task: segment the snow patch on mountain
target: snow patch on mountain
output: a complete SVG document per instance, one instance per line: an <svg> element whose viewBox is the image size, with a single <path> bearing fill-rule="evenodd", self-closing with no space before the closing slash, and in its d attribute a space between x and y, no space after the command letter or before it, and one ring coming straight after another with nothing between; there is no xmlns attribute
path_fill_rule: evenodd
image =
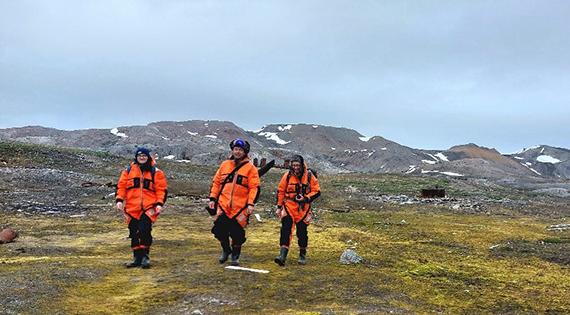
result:
<svg viewBox="0 0 570 315"><path fill-rule="evenodd" d="M287 125L283 127L281 126L279 126L278 129L280 131L286 131L291 129L292 127L292 125Z"/></svg>
<svg viewBox="0 0 570 315"><path fill-rule="evenodd" d="M119 128L114 128L109 131L116 136L123 138L127 138L128 136L124 133L119 132L118 129Z"/></svg>
<svg viewBox="0 0 570 315"><path fill-rule="evenodd" d="M267 139L276 142L277 144L284 145L285 145L291 142L290 141L286 141L278 137L277 133L269 132L260 132L259 134L260 136L264 136Z"/></svg>
<svg viewBox="0 0 570 315"><path fill-rule="evenodd" d="M263 131L266 127L267 126L262 126L260 129L256 130L250 130L250 132L258 134L259 133Z"/></svg>
<svg viewBox="0 0 570 315"><path fill-rule="evenodd" d="M555 164L561 162L560 160L555 158L548 155L541 155L536 158L536 159L538 162Z"/></svg>
<svg viewBox="0 0 570 315"><path fill-rule="evenodd" d="M435 162L439 162L439 159L433 155L429 153L425 153L432 158Z"/></svg>
<svg viewBox="0 0 570 315"><path fill-rule="evenodd" d="M521 154L530 150L537 149L541 147L540 145L535 145L537 146L532 146L528 148L524 148L521 150L517 152L513 153L513 155L520 154Z"/></svg>
<svg viewBox="0 0 570 315"><path fill-rule="evenodd" d="M542 174L537 171L529 166L530 165L526 165L528 164L532 165L533 164L526 162L528 163L522 163L520 164L526 167L530 170L536 174L540 176L542 176Z"/></svg>
<svg viewBox="0 0 570 315"><path fill-rule="evenodd" d="M465 175L457 173L445 171L443 172L434 170L432 171L426 170L422 170L421 173L423 174L434 173L438 173L443 174L448 176L461 177Z"/></svg>
<svg viewBox="0 0 570 315"><path fill-rule="evenodd" d="M440 159L440 160L444 161L449 162L448 158L441 152L438 153L434 155Z"/></svg>
<svg viewBox="0 0 570 315"><path fill-rule="evenodd" d="M416 166L414 165L410 165L408 170L404 173L408 174L413 173L415 170L416 172Z"/></svg>

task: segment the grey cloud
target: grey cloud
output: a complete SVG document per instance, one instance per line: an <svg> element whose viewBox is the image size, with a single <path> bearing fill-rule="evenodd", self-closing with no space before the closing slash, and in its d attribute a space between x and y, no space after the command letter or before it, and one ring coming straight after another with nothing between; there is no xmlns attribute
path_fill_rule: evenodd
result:
<svg viewBox="0 0 570 315"><path fill-rule="evenodd" d="M0 127L38 124L69 129L141 124L159 120L209 119L229 120L249 130L271 122L309 122L353 128L367 135L379 135L412 147L437 148L468 142L495 147L505 152L540 143L569 147L570 121L568 102L570 40L566 32L570 5L564 1L244 1L3 1L0 7ZM138 115L126 114L134 110Z"/></svg>

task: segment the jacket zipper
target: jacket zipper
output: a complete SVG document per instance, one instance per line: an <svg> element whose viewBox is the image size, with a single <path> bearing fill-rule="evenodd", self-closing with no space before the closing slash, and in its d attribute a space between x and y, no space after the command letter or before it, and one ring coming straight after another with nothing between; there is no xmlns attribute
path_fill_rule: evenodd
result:
<svg viewBox="0 0 570 315"><path fill-rule="evenodd" d="M230 210L232 209L233 201L233 196L235 188L235 184L237 181L238 172L236 172L232 181L232 188L230 196L230 202L229 206Z"/></svg>
<svg viewBox="0 0 570 315"><path fill-rule="evenodd" d="M143 192L144 178L144 174L142 170L139 166L140 174L141 172L140 185L140 198L141 202L140 203L141 207L141 211L144 213L145 208L144 210L143 197Z"/></svg>

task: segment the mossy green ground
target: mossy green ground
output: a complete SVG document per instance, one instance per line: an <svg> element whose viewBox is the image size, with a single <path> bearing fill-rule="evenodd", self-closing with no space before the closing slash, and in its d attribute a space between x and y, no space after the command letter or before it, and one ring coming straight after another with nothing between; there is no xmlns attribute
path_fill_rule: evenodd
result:
<svg viewBox="0 0 570 315"><path fill-rule="evenodd" d="M153 266L148 270L123 268L123 263L131 259L126 227L119 217L107 211L97 217L70 218L0 214L0 220L19 230L21 235L16 242L0 246L0 285L11 284L0 292L3 301L24 301L3 306L5 311L25 313L112 314L149 313L190 313L196 309L206 313L428 313L434 311L448 313L570 313L570 270L567 265L554 263L531 251L499 256L496 250L511 240L523 240L538 246L564 245L569 233L546 232L545 226L558 222L533 218L432 213L413 207L340 213L321 212L319 221L310 227L309 265L296 265L297 245L292 246L288 265L282 269L272 261L278 251L278 222L259 209L265 220L250 224L241 262L242 266L270 270L269 275L227 270L217 263L218 245L210 233L211 219L195 204L188 206L179 198L154 227L155 242L151 255ZM354 248L366 261L358 265L341 265L338 258L346 248Z"/></svg>
<svg viewBox="0 0 570 315"><path fill-rule="evenodd" d="M109 199L101 198L114 190L110 187L97 189L82 188L78 205L92 204L82 210L86 217L34 215L0 211L0 227L10 226L21 233L16 242L0 245L0 314L184 314L199 310L205 314L219 313L266 314L426 313L441 312L449 314L524 313L570 314L570 232L547 232L546 226L566 222L560 214L570 214L567 201L533 203L530 209L492 207L491 215L464 214L452 212L447 207L383 204L368 198L385 194L417 195L422 187L444 187L451 196L474 196L531 200L529 192L496 185L492 187L474 185L471 181L420 176L352 174L320 177L323 194L317 203L317 222L310 227L309 265L297 266L297 245L293 244L287 267L279 267L272 260L278 253L279 224L271 214L275 188L283 170L273 170L263 177L261 201L256 211L263 216L263 223L252 221L241 260L243 266L269 270L268 275L228 270L217 263L220 248L210 232L212 222L203 208L215 167L160 161L159 167L167 174L171 196L164 213L154 228L155 241L151 254L153 266L150 270L126 269L123 264L131 259L126 226ZM52 168L98 175L102 183L114 181L130 160L99 152L0 142L1 167ZM340 254L347 248L353 248L366 260L362 264L346 266L339 263ZM0 184L1 198L26 197L8 194L14 187ZM45 186L45 192L68 193L69 186Z"/></svg>

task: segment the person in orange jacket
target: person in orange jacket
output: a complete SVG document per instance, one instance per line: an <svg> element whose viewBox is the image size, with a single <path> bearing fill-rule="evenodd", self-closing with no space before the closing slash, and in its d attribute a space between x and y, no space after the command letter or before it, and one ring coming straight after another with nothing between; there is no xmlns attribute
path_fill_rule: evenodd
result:
<svg viewBox="0 0 570 315"><path fill-rule="evenodd" d="M127 268L138 267L140 266L145 269L150 267L149 251L153 240L151 235L152 225L157 219L162 210L167 198L167 180L162 170L156 168L155 163L148 149L141 147L136 150L134 161L130 164L128 168L122 171L117 185L116 200L116 208L122 211L128 225L134 259L133 262L126 264Z"/></svg>
<svg viewBox="0 0 570 315"><path fill-rule="evenodd" d="M293 231L296 227L296 233L300 250L298 264L306 264L306 257L308 242L308 233L307 228L312 219L311 203L320 196L320 186L316 175L312 171L308 169L301 155L294 155L291 160L290 170L282 176L281 180L278 186L277 199L277 209L276 214L281 219L280 242L280 254L276 257L274 261L281 266L284 266L288 253Z"/></svg>
<svg viewBox="0 0 570 315"><path fill-rule="evenodd" d="M231 157L222 162L213 179L208 207L214 209L216 217L213 227L211 231L221 244L222 252L218 260L221 264L225 263L231 253L231 264L238 267L242 244L246 242L245 231L250 216L254 210L254 206L259 196L260 188L260 181L258 171L249 159L250 144L246 141L241 139L235 139L230 143Z"/></svg>

